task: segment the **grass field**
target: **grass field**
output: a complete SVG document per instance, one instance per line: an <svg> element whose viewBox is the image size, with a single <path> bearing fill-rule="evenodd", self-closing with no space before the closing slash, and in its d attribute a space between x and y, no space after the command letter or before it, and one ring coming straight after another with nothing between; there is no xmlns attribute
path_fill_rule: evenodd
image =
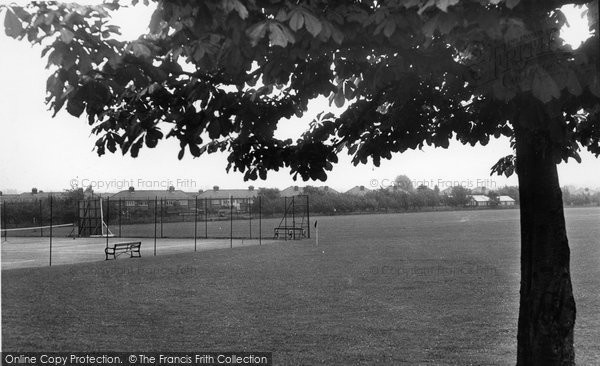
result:
<svg viewBox="0 0 600 366"><path fill-rule="evenodd" d="M340 365L368 364L423 365L513 365L516 353L516 329L519 287L519 234L517 209L383 215L319 217L320 247L314 247L314 241L291 242L131 259L40 268L2 270L2 345L4 351L46 350L51 351L186 351L257 350L274 352L274 364L309 364ZM578 310L576 332L577 362L581 365L600 365L600 208L566 210L569 237L572 250L572 273Z"/></svg>

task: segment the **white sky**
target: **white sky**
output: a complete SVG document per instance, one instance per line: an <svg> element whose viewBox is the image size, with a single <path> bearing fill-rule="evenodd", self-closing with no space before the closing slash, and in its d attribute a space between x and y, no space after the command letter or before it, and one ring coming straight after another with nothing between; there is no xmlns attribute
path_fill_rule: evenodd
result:
<svg viewBox="0 0 600 366"><path fill-rule="evenodd" d="M226 155L208 155L194 160L187 151L183 161L176 160L179 146L175 139L163 140L156 149L142 149L138 158L108 153L101 158L92 150L96 139L84 118L77 119L62 111L53 119L44 102L46 80L48 73L40 56L41 49L32 47L26 42L19 42L5 36L3 27L0 34L0 188L4 193L30 191L33 186L45 191L59 191L69 188L74 184L81 186L94 185L96 191L117 191L133 185L138 189L163 189L170 185L188 191L211 188L214 184L224 188L244 188L248 186L285 188L290 185L327 185L342 192L356 185L371 187L389 184L398 174L405 174L417 183L438 184L442 189L449 185L448 181L457 181L469 186L485 185L491 188L517 184L516 175L509 179L489 175L491 166L501 157L511 153L507 139L493 140L485 147L464 146L455 141L446 149L425 148L421 151L412 151L394 156L392 160L384 160L378 169L370 164L353 167L348 155L340 155L340 162L335 166L326 183L293 181L288 171L270 172L267 181L245 182L241 173L225 173ZM583 164L571 163L559 165L561 184L595 188L600 187L600 160L582 151ZM125 37L135 38L146 29L152 10L138 5L135 9L123 11L114 18L114 23L121 25ZM280 136L297 136L320 110L328 108L328 103L316 101L302 119L282 122ZM586 21L575 16L571 22L572 30L563 34L574 42L587 32ZM3 24L3 13L0 20Z"/></svg>

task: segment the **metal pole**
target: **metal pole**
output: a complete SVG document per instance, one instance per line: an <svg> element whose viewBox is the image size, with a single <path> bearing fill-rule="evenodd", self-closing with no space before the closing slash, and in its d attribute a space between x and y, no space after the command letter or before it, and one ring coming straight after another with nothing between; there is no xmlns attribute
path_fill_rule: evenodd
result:
<svg viewBox="0 0 600 366"><path fill-rule="evenodd" d="M307 216L308 232L307 230L308 238L312 237L311 236L310 220L310 216L309 211L310 213L309 206L309 197L310 196L306 195L306 212Z"/></svg>
<svg viewBox="0 0 600 366"><path fill-rule="evenodd" d="M205 225L205 239L209 238L208 237L208 215L207 202L207 198L205 198L204 201L204 205L205 221L204 219Z"/></svg>
<svg viewBox="0 0 600 366"><path fill-rule="evenodd" d="M6 209L7 203L5 200L0 200L0 206L2 207L0 221L1 219L1 227L4 228L4 232L0 232L0 239L3 234L5 238L6 241L7 239L6 214L7 207Z"/></svg>
<svg viewBox="0 0 600 366"><path fill-rule="evenodd" d="M119 234L119 238L123 237L122 236L122 200L123 199L119 198L119 203L118 207L119 209L118 216Z"/></svg>
<svg viewBox="0 0 600 366"><path fill-rule="evenodd" d="M157 234L157 209L158 201L157 196L155 196L154 209L154 256L156 256L156 252Z"/></svg>
<svg viewBox="0 0 600 366"><path fill-rule="evenodd" d="M284 240L287 240L287 197L288 196L284 197Z"/></svg>
<svg viewBox="0 0 600 366"><path fill-rule="evenodd" d="M194 225L194 250L196 253L197 249L197 225L198 207L198 198L196 195L195 200L195 206Z"/></svg>
<svg viewBox="0 0 600 366"><path fill-rule="evenodd" d="M39 226L41 226L42 228L40 231L40 237L43 237L43 221L42 206L42 200L39 200Z"/></svg>
<svg viewBox="0 0 600 366"><path fill-rule="evenodd" d="M252 206L250 203L250 199L248 199L248 204L249 222L249 236L251 240L252 238Z"/></svg>
<svg viewBox="0 0 600 366"><path fill-rule="evenodd" d="M110 209L110 199L108 196L106 202L107 202L107 206L106 210L107 216L105 226L106 224L106 247L108 247L109 243L109 227Z"/></svg>
<svg viewBox="0 0 600 366"><path fill-rule="evenodd" d="M163 213L164 207L163 202L163 198L161 198L160 203L160 237L163 238Z"/></svg>
<svg viewBox="0 0 600 366"><path fill-rule="evenodd" d="M233 198L234 197L230 196L230 219L230 248L234 247L233 246Z"/></svg>
<svg viewBox="0 0 600 366"><path fill-rule="evenodd" d="M292 224L293 230L292 228L293 237L294 241L296 239L295 234L296 230L295 229L295 198L297 197L292 197Z"/></svg>
<svg viewBox="0 0 600 366"><path fill-rule="evenodd" d="M261 196L257 197L259 198L259 245L262 245L262 198Z"/></svg>
<svg viewBox="0 0 600 366"><path fill-rule="evenodd" d="M51 193L50 195L50 229L49 248L49 266L53 265L52 264L52 248L53 224L53 197Z"/></svg>

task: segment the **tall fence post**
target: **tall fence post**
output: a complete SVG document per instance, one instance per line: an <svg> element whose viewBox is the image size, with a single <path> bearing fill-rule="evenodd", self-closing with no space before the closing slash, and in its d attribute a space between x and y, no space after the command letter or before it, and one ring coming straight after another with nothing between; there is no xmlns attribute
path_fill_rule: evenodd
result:
<svg viewBox="0 0 600 366"><path fill-rule="evenodd" d="M123 199L119 198L118 205L118 216L119 234L119 238L123 237L122 236L122 200Z"/></svg>
<svg viewBox="0 0 600 366"><path fill-rule="evenodd" d="M204 219L205 225L205 239L208 239L208 213L207 198L205 198L204 201L204 211L205 221Z"/></svg>
<svg viewBox="0 0 600 366"><path fill-rule="evenodd" d="M49 266L53 265L52 264L52 246L53 226L53 197L51 193L50 195L50 222L49 249Z"/></svg>
<svg viewBox="0 0 600 366"><path fill-rule="evenodd" d="M108 249L109 243L109 229L110 211L110 199L108 196L106 200L107 204L106 213L107 214L106 221L105 226L106 224L106 246Z"/></svg>
<svg viewBox="0 0 600 366"><path fill-rule="evenodd" d="M156 252L157 236L157 212L158 200L157 196L155 196L154 209L154 256L156 256Z"/></svg>
<svg viewBox="0 0 600 366"><path fill-rule="evenodd" d="M284 197L284 241L288 240L287 239L287 205L287 197L288 196Z"/></svg>
<svg viewBox="0 0 600 366"><path fill-rule="evenodd" d="M43 221L42 216L43 218L42 205L42 200L39 200L39 226L42 227L40 231L40 237L43 237Z"/></svg>
<svg viewBox="0 0 600 366"><path fill-rule="evenodd" d="M0 238L2 234L3 235L4 235L5 240L7 240L7 235L8 231L6 230L7 228L6 211L7 213L7 202L8 201L4 200L1 202L2 206L2 210L1 215L2 217L0 218L2 221L2 228L4 229L4 233L0 233Z"/></svg>
<svg viewBox="0 0 600 366"><path fill-rule="evenodd" d="M259 245L262 245L262 196L258 195L259 201Z"/></svg>
<svg viewBox="0 0 600 366"><path fill-rule="evenodd" d="M198 205L198 198L196 195L195 200L195 205L194 224L194 250L196 253L197 249L197 231Z"/></svg>
<svg viewBox="0 0 600 366"><path fill-rule="evenodd" d="M163 198L161 198L160 203L160 237L163 238L163 213L164 209Z"/></svg>
<svg viewBox="0 0 600 366"><path fill-rule="evenodd" d="M249 235L250 241L252 238L252 206L249 202L249 198L248 200L247 207L248 207L249 219Z"/></svg>
<svg viewBox="0 0 600 366"><path fill-rule="evenodd" d="M230 248L234 247L233 246L233 198L231 195L229 200L230 206Z"/></svg>
<svg viewBox="0 0 600 366"><path fill-rule="evenodd" d="M307 216L308 232L308 238L312 237L311 236L311 231L310 233L311 228L310 221L310 216L309 201L309 197L310 196L306 195L306 212Z"/></svg>
<svg viewBox="0 0 600 366"><path fill-rule="evenodd" d="M292 230L293 239L295 240L296 239L296 235L295 216L295 198L298 196L294 196L293 198L292 196L292 225L293 229Z"/></svg>

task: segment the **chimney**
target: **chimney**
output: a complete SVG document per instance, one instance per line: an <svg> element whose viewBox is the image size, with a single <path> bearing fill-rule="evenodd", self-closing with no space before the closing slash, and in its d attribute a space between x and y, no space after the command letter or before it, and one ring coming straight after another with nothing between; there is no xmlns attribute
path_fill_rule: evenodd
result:
<svg viewBox="0 0 600 366"><path fill-rule="evenodd" d="M294 191L298 191L299 189L299 187L298 186L294 186Z"/></svg>
<svg viewBox="0 0 600 366"><path fill-rule="evenodd" d="M364 191L365 189L365 188L362 184L360 187L360 191Z"/></svg>
<svg viewBox="0 0 600 366"><path fill-rule="evenodd" d="M215 186L217 185L213 186L213 190L216 191L220 190L219 189L219 186Z"/></svg>
<svg viewBox="0 0 600 366"><path fill-rule="evenodd" d="M249 192L250 191L254 191L254 185L253 187L252 185L248 187Z"/></svg>

